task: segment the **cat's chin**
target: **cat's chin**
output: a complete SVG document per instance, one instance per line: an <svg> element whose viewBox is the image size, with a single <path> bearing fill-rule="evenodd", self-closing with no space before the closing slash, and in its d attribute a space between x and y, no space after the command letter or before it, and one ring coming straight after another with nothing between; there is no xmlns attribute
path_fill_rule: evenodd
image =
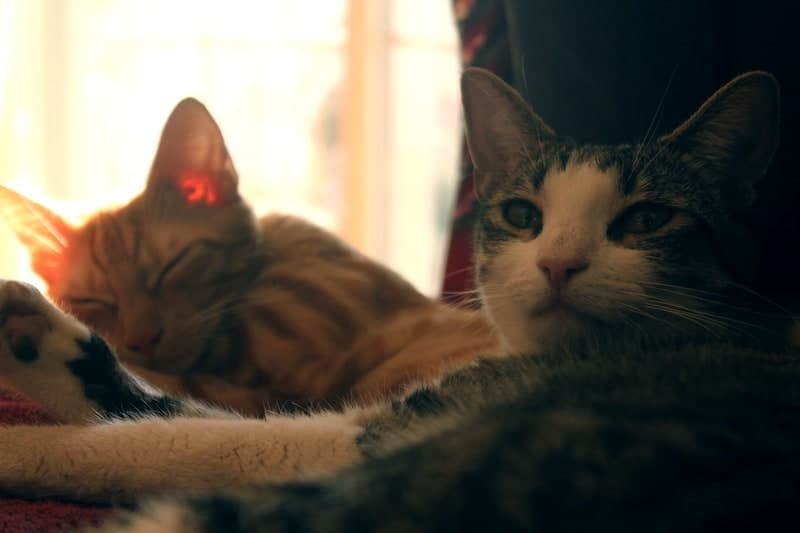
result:
<svg viewBox="0 0 800 533"><path fill-rule="evenodd" d="M504 341L505 351L510 354L533 354L580 350L589 347L604 345L614 346L644 341L634 323L625 315L584 309L578 305L558 301L534 306L500 305L490 310L490 314Z"/></svg>
<svg viewBox="0 0 800 533"><path fill-rule="evenodd" d="M528 312L529 317L535 320L554 320L571 322L596 320L596 318L581 310L573 306L560 301L552 301L544 304L537 305L530 308Z"/></svg>
<svg viewBox="0 0 800 533"><path fill-rule="evenodd" d="M586 336L593 328L593 324L597 321L590 316L562 304L551 305L528 308L526 312L519 312L506 308L500 308L491 313L493 319L501 333L507 353L526 354L537 353L549 350L567 340Z"/></svg>

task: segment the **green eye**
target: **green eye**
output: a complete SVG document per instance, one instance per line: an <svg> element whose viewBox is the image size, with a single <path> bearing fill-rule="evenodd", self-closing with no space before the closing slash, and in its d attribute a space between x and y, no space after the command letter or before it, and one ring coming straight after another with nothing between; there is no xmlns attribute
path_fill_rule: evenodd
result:
<svg viewBox="0 0 800 533"><path fill-rule="evenodd" d="M669 207L656 204L646 203L641 203L633 206L627 210L611 224L609 231L609 235L619 237L626 235L640 235L655 232L669 222L674 215L675 209Z"/></svg>
<svg viewBox="0 0 800 533"><path fill-rule="evenodd" d="M537 234L541 231L542 219L541 213L537 207L527 200L519 199L511 199L502 204L502 211L505 221L510 225L519 229L531 229Z"/></svg>

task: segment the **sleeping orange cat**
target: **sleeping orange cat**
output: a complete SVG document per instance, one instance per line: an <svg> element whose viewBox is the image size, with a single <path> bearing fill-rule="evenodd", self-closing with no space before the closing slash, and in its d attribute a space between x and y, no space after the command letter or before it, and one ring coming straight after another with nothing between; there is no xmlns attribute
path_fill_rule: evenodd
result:
<svg viewBox="0 0 800 533"><path fill-rule="evenodd" d="M324 230L294 216L270 215L257 220L237 189L238 177L220 130L204 106L193 98L180 101L166 123L145 190L123 208L97 213L80 227L72 227L54 212L0 186L0 209L31 253L33 270L46 282L51 299L111 340L130 369L172 394L185 394L254 415L267 406L315 403L330 404L379 396L417 380L435 377L447 366L462 364L497 347L497 338L483 316L477 312L452 308L428 299L392 271L360 254Z"/></svg>

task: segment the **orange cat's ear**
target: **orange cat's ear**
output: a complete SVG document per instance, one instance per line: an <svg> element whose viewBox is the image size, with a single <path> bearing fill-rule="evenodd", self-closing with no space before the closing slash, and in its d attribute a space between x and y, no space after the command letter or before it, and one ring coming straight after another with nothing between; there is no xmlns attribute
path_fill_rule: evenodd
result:
<svg viewBox="0 0 800 533"><path fill-rule="evenodd" d="M227 205L238 200L238 177L227 149L220 129L204 105L195 99L187 97L177 105L167 120L151 170L148 182L148 189L166 182L177 187L188 204L209 206Z"/></svg>
<svg viewBox="0 0 800 533"><path fill-rule="evenodd" d="M41 205L7 188L0 186L0 215L7 221L22 243L30 251L33 271L38 275L50 286L54 284L62 271L62 264L65 251L74 233L74 229L59 216Z"/></svg>

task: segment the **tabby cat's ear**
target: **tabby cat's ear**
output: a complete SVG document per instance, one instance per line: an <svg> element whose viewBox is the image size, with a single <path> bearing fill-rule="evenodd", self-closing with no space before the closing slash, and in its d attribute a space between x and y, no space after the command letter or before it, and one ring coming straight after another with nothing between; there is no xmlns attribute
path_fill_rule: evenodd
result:
<svg viewBox="0 0 800 533"><path fill-rule="evenodd" d="M522 158L537 159L545 142L556 140L556 135L528 105L516 91L502 80L487 70L472 67L466 69L461 76L461 88L468 146L476 169L476 189L479 196L485 195L488 190L494 186L494 181L503 179L516 169Z"/></svg>
<svg viewBox="0 0 800 533"><path fill-rule="evenodd" d="M169 117L163 130L157 152L149 175L148 188L167 182L178 187L187 203L206 206L227 205L238 200L238 177L224 141L221 130L205 106L194 98L186 98L177 105Z"/></svg>
<svg viewBox="0 0 800 533"><path fill-rule="evenodd" d="M22 243L30 252L33 271L51 286L55 283L60 272L65 251L74 233L73 228L54 212L14 191L5 187L0 186L0 214L7 221Z"/></svg>
<svg viewBox="0 0 800 533"><path fill-rule="evenodd" d="M764 72L750 72L737 77L720 89L706 101L694 115L663 139L674 147L691 169L709 185L718 187L731 208L736 210L748 208L754 199L754 185L765 173L779 145L780 107L780 95L778 82L771 74Z"/></svg>

